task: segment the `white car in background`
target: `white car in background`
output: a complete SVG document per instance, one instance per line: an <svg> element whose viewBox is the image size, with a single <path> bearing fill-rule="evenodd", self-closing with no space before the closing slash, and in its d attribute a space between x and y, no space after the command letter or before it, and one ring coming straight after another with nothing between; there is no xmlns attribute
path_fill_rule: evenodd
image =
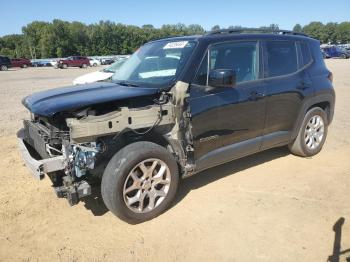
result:
<svg viewBox="0 0 350 262"><path fill-rule="evenodd" d="M89 59L90 61L90 66L96 67L97 66L101 65L101 61L95 58L91 58Z"/></svg>
<svg viewBox="0 0 350 262"><path fill-rule="evenodd" d="M48 63L50 63L52 67L57 67L58 63L58 61L56 60L50 60L50 62Z"/></svg>
<svg viewBox="0 0 350 262"><path fill-rule="evenodd" d="M112 76L121 66L127 59L119 59L119 60L115 62L109 66L99 71L94 72L83 75L77 78L73 81L73 85L78 85L91 83L106 80L112 77Z"/></svg>

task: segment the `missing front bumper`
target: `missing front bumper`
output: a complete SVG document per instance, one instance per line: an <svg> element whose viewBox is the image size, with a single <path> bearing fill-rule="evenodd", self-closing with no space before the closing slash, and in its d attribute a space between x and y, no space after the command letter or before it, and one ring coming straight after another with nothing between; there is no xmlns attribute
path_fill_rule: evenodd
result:
<svg viewBox="0 0 350 262"><path fill-rule="evenodd" d="M39 180L43 178L45 174L61 170L64 170L65 166L64 160L64 156L59 156L51 158L36 160L31 154L27 146L24 141L25 135L24 129L22 129L18 131L17 135L20 152L23 159L26 165L30 170L32 175L37 179L39 179Z"/></svg>
<svg viewBox="0 0 350 262"><path fill-rule="evenodd" d="M43 159L37 159L33 157L28 146L26 144L24 140L25 138L25 133L24 128L18 131L17 135L19 147L22 157L26 165L30 170L32 175L38 180L43 179L45 174L51 173L56 171L65 170L65 161L64 156L59 156L51 158ZM64 175L63 181L65 182L61 185L54 187L56 195L61 198L66 198L70 205L74 205L78 203L80 198L82 198L91 194L91 186L87 182L83 180L79 181L72 181L70 177Z"/></svg>

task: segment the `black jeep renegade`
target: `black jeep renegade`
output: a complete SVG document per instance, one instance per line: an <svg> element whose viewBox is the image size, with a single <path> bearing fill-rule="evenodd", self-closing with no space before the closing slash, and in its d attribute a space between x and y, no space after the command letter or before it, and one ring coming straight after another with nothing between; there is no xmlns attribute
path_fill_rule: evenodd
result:
<svg viewBox="0 0 350 262"><path fill-rule="evenodd" d="M112 77L112 81L54 89L34 94L23 99L23 104L30 112L31 119L24 120L24 127L18 133L22 155L35 177L42 178L45 174L49 176L59 197L67 198L71 205L78 203L79 199L91 194L93 178L99 178L103 200L108 209L125 221L136 223L154 218L168 208L175 196L180 179L217 165L274 147L287 146L293 154L300 156L312 156L320 152L327 136L327 130L333 118L335 95L332 83L332 74L325 66L318 41L303 34L287 31L262 32L246 30L218 30L205 35L164 39L147 43L134 53Z"/></svg>

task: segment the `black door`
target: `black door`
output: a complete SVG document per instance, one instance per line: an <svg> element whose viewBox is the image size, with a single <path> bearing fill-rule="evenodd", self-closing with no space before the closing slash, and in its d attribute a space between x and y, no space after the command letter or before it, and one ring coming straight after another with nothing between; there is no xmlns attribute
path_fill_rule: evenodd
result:
<svg viewBox="0 0 350 262"><path fill-rule="evenodd" d="M203 61L198 73L196 79L190 88L190 96L189 103L191 112L192 130L197 170L200 170L223 163L242 156L258 151L261 145L261 137L264 125L265 104L264 99L265 87L259 79L259 46L258 42L233 42L231 43L222 43L211 46ZM236 74L236 86L232 88L226 87L215 88L208 85L208 71L219 69L232 69Z"/></svg>
<svg viewBox="0 0 350 262"><path fill-rule="evenodd" d="M291 132L297 119L304 97L312 93L311 80L307 72L302 68L308 65L308 60L304 62L299 49L304 46L294 41L268 41L263 43L264 48L265 66L265 78L264 82L266 86L266 117L262 149L264 149L281 144L285 144L290 140Z"/></svg>

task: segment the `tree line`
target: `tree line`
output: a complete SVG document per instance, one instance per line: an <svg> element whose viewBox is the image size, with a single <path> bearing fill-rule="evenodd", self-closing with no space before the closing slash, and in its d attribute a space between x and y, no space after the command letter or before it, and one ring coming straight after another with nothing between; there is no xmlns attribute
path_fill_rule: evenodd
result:
<svg viewBox="0 0 350 262"><path fill-rule="evenodd" d="M33 21L22 28L22 34L13 34L0 37L0 55L5 55L11 57L46 58L64 57L72 55L87 55L85 56L120 54L128 54L132 53L141 45L149 41L167 37L189 35L204 34L205 30L199 24L185 25L180 23L173 25L164 25L157 29L153 25L149 24L141 26L141 27L116 23L109 21L100 21L99 23L86 25L80 22L69 22L56 19L50 22ZM350 43L350 22L336 23L329 23L325 25L319 22L313 22L303 27L298 24L294 28L295 31L304 32L315 38L319 39L323 43ZM260 27L265 29L278 30L278 25L272 24L269 26ZM214 25L211 30L221 29L219 25ZM240 26L231 26L228 28L243 28Z"/></svg>
<svg viewBox="0 0 350 262"><path fill-rule="evenodd" d="M319 22L312 22L303 27L299 24L296 24L293 29L293 31L306 33L308 35L316 39L320 40L321 43L326 44L343 44L350 43L350 22L335 23L331 22L326 24Z"/></svg>

